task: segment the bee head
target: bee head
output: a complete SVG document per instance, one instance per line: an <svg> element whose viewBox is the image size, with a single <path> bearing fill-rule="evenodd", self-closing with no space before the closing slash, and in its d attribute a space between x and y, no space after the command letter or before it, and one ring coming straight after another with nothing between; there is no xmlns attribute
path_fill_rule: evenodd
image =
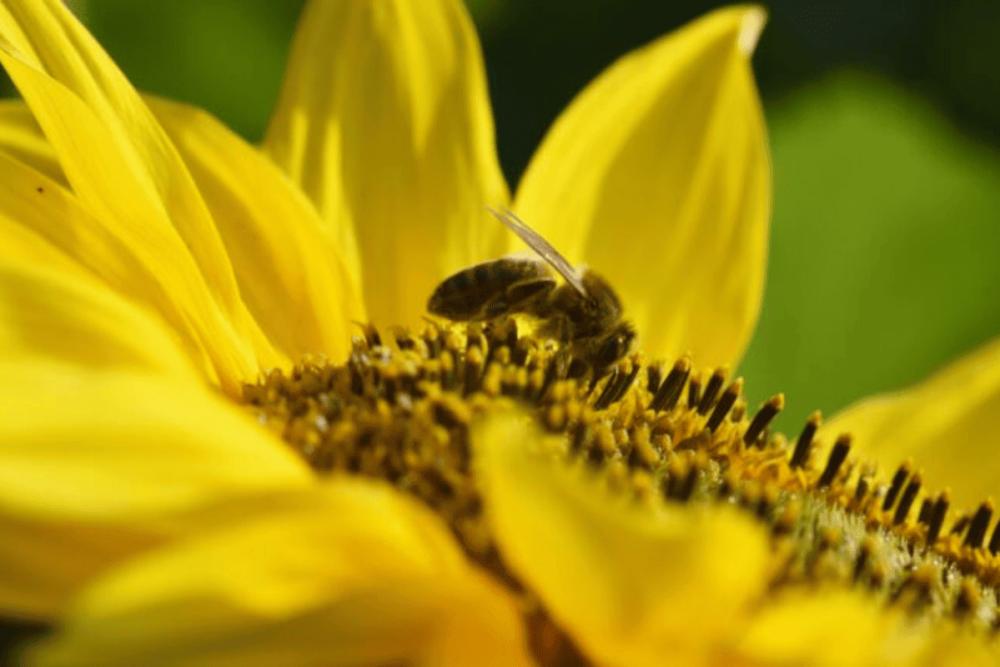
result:
<svg viewBox="0 0 1000 667"><path fill-rule="evenodd" d="M617 324L604 338L600 344L596 353L595 362L602 367L610 366L626 355L630 350L636 336L636 331L631 323L623 321Z"/></svg>

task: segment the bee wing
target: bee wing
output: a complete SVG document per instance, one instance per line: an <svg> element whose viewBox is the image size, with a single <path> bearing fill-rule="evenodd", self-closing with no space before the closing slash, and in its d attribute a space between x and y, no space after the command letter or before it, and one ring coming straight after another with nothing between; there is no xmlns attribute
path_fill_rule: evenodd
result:
<svg viewBox="0 0 1000 667"><path fill-rule="evenodd" d="M507 210L500 211L491 207L487 207L488 211L504 224L549 264L554 269L578 292L583 296L588 296L580 275L573 267L553 246L511 211Z"/></svg>

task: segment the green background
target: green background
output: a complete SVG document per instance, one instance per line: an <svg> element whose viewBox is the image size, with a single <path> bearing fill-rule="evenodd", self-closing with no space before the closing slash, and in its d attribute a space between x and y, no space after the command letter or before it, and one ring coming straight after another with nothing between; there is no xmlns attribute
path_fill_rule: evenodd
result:
<svg viewBox="0 0 1000 667"><path fill-rule="evenodd" d="M819 3L788 0L769 4L771 19L754 60L771 133L775 181L775 203L769 272L762 319L742 369L753 402L784 390L788 406L779 424L792 431L813 407L829 413L866 394L904 386L1000 332L1000 161L997 150L1000 119L1000 3L983 1L873 3L858 1ZM137 87L204 106L252 140L260 137L278 88L285 56L301 2L272 0L79 0L71 3ZM472 0L470 4L482 38L495 111L501 160L510 182L514 183L547 126L575 92L615 58L707 10L710 4L653 0Z"/></svg>

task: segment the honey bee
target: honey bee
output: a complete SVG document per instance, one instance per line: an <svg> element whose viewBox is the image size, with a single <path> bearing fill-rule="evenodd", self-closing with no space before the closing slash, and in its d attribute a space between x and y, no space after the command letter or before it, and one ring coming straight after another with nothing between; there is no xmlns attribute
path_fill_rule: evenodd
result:
<svg viewBox="0 0 1000 667"><path fill-rule="evenodd" d="M430 313L455 321L483 321L510 314L526 315L540 321L539 334L565 343L573 356L598 371L616 362L628 353L636 336L634 326L623 318L621 300L606 280L588 268L577 270L541 236L511 211L498 211L491 208L490 212L531 248L540 258L509 256L481 263L457 272L439 284L430 297L427 308ZM559 284L550 267L565 280Z"/></svg>

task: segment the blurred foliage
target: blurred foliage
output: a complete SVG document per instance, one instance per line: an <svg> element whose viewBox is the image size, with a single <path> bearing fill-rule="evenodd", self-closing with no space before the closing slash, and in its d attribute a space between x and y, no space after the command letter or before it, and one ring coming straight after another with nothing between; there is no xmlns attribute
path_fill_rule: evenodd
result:
<svg viewBox="0 0 1000 667"><path fill-rule="evenodd" d="M137 88L201 106L211 111L244 136L255 138L262 136L270 110L278 94L286 55L303 0L126 0L72 0L72 6Z"/></svg>
<svg viewBox="0 0 1000 667"><path fill-rule="evenodd" d="M859 396L916 381L934 367L1000 331L1000 158L994 148L1000 136L1000 3L987 0L913 0L903 3L776 0L768 3L771 19L754 59L772 134L776 185L774 229L768 285L760 328L742 369L754 400L783 389L789 404L781 423L791 430L815 406L829 412ZM68 0L138 88L206 107L251 140L261 137L280 84L283 62L302 0ZM496 117L501 158L510 182L514 183L549 124L585 83L618 57L719 4L684 0L468 0L482 37ZM870 73L864 76L831 75L846 68Z"/></svg>
<svg viewBox="0 0 1000 667"><path fill-rule="evenodd" d="M768 0L769 21L753 60L766 103L779 98L833 70L861 67L896 80L919 92L975 135L1000 144L1000 66L1000 3L995 0L908 0L904 2L873 2L866 0ZM579 89L614 59L725 2L695 0L468 0L480 26L501 138L501 154L507 174L519 174L551 121Z"/></svg>
<svg viewBox="0 0 1000 667"><path fill-rule="evenodd" d="M760 400L777 391L786 391L788 402L782 424L792 431L814 407L828 414L855 398L919 380L937 366L1000 332L1000 155L963 137L938 113L918 99L872 77L840 75L810 86L769 111L775 180L775 198L770 261L763 314L743 368L752 397Z"/></svg>

